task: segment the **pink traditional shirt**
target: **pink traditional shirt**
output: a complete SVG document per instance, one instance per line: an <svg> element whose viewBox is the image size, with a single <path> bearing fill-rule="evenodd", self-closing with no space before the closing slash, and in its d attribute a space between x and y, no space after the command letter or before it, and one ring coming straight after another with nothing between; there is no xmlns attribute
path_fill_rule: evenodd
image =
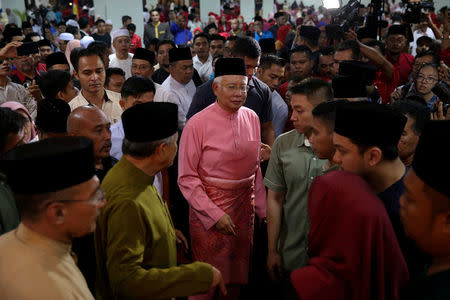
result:
<svg viewBox="0 0 450 300"><path fill-rule="evenodd" d="M258 116L251 110L243 106L235 113L230 113L221 108L216 102L194 116L187 122L180 140L178 182L180 189L206 230L215 225L224 213L207 195L202 181L206 178L220 179L225 182L243 180L255 175L255 199L256 213L261 217L265 217L265 205L266 197L259 166L261 149L260 124Z"/></svg>

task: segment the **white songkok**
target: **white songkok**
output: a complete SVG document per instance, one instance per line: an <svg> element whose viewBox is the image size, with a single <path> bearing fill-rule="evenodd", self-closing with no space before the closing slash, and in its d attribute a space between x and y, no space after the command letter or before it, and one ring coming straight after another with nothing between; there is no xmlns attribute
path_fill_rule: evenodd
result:
<svg viewBox="0 0 450 300"><path fill-rule="evenodd" d="M78 22L72 19L69 19L66 23L67 26L74 26L80 28Z"/></svg>
<svg viewBox="0 0 450 300"><path fill-rule="evenodd" d="M65 33L61 33L59 36L60 41L61 40L70 41L74 39L74 38L73 34L64 32Z"/></svg>
<svg viewBox="0 0 450 300"><path fill-rule="evenodd" d="M87 48L90 43L94 42L94 38L90 36L87 36L87 35L83 37L80 41L81 47L85 49Z"/></svg>
<svg viewBox="0 0 450 300"><path fill-rule="evenodd" d="M112 32L111 36L113 40L118 37L120 37L125 36L130 37L129 31L126 29L122 29L124 28L120 29L119 29L113 32Z"/></svg>

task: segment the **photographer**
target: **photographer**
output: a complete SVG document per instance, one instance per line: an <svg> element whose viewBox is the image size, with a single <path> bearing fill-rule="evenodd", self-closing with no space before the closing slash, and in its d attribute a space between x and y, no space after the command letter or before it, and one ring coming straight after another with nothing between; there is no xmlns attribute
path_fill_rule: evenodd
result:
<svg viewBox="0 0 450 300"><path fill-rule="evenodd" d="M433 108L433 104L438 98L432 90L439 80L438 75L438 69L436 65L431 63L427 63L422 66L419 70L418 74L414 82L415 86L415 90L410 90L406 97L414 95L420 96L427 104L428 108Z"/></svg>
<svg viewBox="0 0 450 300"><path fill-rule="evenodd" d="M433 22L429 13L423 13L421 21L418 25L417 23L417 28L418 29L413 32L413 36L414 40L410 45L412 48L411 53L414 57L417 53L416 54L417 47L417 41L420 37L425 36L427 36L434 40L441 39L442 39L442 34L441 32L436 26Z"/></svg>

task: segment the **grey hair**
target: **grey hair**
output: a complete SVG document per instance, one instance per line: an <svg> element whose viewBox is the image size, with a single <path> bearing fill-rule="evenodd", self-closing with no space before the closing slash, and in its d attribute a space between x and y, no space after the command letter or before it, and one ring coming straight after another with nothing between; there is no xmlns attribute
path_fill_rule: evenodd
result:
<svg viewBox="0 0 450 300"><path fill-rule="evenodd" d="M126 154L135 157L144 158L153 155L158 146L162 144L169 144L173 143L176 137L176 133L166 138L150 142L134 142L127 140L129 139L124 138L122 146L122 150L123 154Z"/></svg>
<svg viewBox="0 0 450 300"><path fill-rule="evenodd" d="M218 76L220 77L215 77L213 83L216 83L217 85L221 85L222 80L222 76Z"/></svg>

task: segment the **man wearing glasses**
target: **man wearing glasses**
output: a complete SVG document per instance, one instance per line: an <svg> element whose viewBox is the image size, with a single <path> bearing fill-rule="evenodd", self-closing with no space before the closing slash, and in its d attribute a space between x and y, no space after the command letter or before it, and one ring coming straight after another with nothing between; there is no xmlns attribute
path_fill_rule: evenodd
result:
<svg viewBox="0 0 450 300"><path fill-rule="evenodd" d="M94 299L72 256L71 245L73 239L88 234L95 229L97 217L105 203L103 193L99 185L99 180L95 174L94 153L91 140L79 137L61 137L42 141L17 147L3 156L1 164L20 209L21 221L18 228L0 237L0 250L2 254L0 258L0 286L3 300L22 299L65 299L69 295L74 299ZM29 170L36 170L39 174Z"/></svg>
<svg viewBox="0 0 450 300"><path fill-rule="evenodd" d="M241 286L247 284L250 265L255 207L257 215L265 217L265 191L263 186L260 167L261 143L259 119L255 112L244 106L249 86L244 60L240 58L221 58L215 64L215 77L212 87L217 101L192 117L185 127L180 142L178 183L181 191L189 204L191 242L194 259L212 264L222 272L229 295L229 299L238 299ZM192 299L213 299L215 293L204 295L197 295Z"/></svg>
<svg viewBox="0 0 450 300"><path fill-rule="evenodd" d="M119 29L112 33L113 42L113 46L116 52L109 56L109 67L114 67L121 68L125 73L125 78L128 79L131 75L131 66L133 54L129 53L131 45L131 41L129 31L126 29Z"/></svg>

